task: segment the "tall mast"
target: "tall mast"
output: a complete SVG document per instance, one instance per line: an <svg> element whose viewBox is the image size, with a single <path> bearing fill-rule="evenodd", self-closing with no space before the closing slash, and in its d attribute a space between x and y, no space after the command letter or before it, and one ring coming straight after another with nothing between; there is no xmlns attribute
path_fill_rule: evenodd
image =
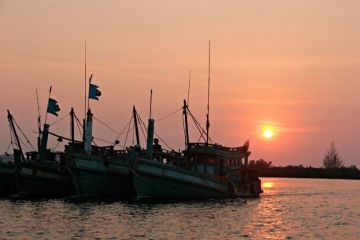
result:
<svg viewBox="0 0 360 240"><path fill-rule="evenodd" d="M137 113L134 105L133 107L133 112L134 124L135 128L136 140L136 144L139 145L140 145L139 135L138 126L138 122Z"/></svg>
<svg viewBox="0 0 360 240"><path fill-rule="evenodd" d="M49 90L48 101L46 110L45 119L44 125L46 125L47 121L48 110L49 104L49 100L51 96L52 88L52 86L50 86Z"/></svg>
<svg viewBox="0 0 360 240"><path fill-rule="evenodd" d="M149 115L149 119L151 119L152 115L152 96L153 92L151 88L150 97L150 104Z"/></svg>
<svg viewBox="0 0 360 240"><path fill-rule="evenodd" d="M41 120L40 109L39 100L37 88L36 89L36 97L37 103L38 117L37 121L38 125L39 136L40 136L41 128Z"/></svg>
<svg viewBox="0 0 360 240"><path fill-rule="evenodd" d="M188 122L187 115L187 110L188 106L186 102L186 100L184 100L183 111L185 127L185 147L188 148L189 140Z"/></svg>
<svg viewBox="0 0 360 240"><path fill-rule="evenodd" d="M187 104L189 104L190 89L191 85L191 69L189 70L189 74L188 89L187 100Z"/></svg>
<svg viewBox="0 0 360 240"><path fill-rule="evenodd" d="M74 146L75 140L75 132L74 127L75 129L74 122L74 110L75 109L71 108L70 115L70 119L71 129L70 133L72 146Z"/></svg>
<svg viewBox="0 0 360 240"><path fill-rule="evenodd" d="M20 141L13 122L13 117L10 112L11 111L7 110L8 114L8 120L9 122L15 137L17 144L18 147L21 154L21 157L24 162L25 158L26 157L24 157Z"/></svg>
<svg viewBox="0 0 360 240"><path fill-rule="evenodd" d="M210 125L209 118L210 106L209 108L210 94L210 58L211 54L210 49L210 39L209 41L209 50L208 67L208 97L207 110L207 114L206 131L207 131L206 134L207 135L206 138L206 144L208 144L209 138L209 129Z"/></svg>
<svg viewBox="0 0 360 240"><path fill-rule="evenodd" d="M87 66L86 59L87 61L86 52L86 42L85 40L84 53L84 64L85 62L84 69L84 81L85 85L84 86L84 94L85 92L84 101L84 119L86 119L87 113Z"/></svg>

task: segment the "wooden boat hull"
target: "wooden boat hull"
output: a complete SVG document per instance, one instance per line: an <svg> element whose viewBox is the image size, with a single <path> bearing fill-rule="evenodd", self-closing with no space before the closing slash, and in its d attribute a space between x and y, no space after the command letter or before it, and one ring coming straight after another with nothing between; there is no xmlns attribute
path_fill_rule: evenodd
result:
<svg viewBox="0 0 360 240"><path fill-rule="evenodd" d="M73 188L70 174L65 170L60 171L60 170L54 167L46 166L42 166L41 164L27 163L23 163L21 168L18 172L16 177L17 185L17 191L20 196L33 197L67 197L73 195L74 191Z"/></svg>
<svg viewBox="0 0 360 240"><path fill-rule="evenodd" d="M0 161L0 196L7 196L15 192L15 178L16 168L15 164L11 163L7 163L3 162Z"/></svg>
<svg viewBox="0 0 360 240"><path fill-rule="evenodd" d="M133 167L134 168L133 181L138 199L155 198L166 198L189 199L233 198L242 197L259 197L261 190L261 183L259 179L243 184L233 184L226 179L220 180L189 170L155 161L140 159L135 160L136 157L132 157L134 162Z"/></svg>
<svg viewBox="0 0 360 240"><path fill-rule="evenodd" d="M127 198L135 196L135 191L132 182L127 161L114 161L104 162L104 159L82 155L76 155L71 161L71 171L73 183L75 187L77 197L84 198Z"/></svg>
<svg viewBox="0 0 360 240"><path fill-rule="evenodd" d="M137 174L133 174L133 181L138 199L153 198L172 198L195 199L224 198L231 198L238 197L230 190L228 183L205 177L200 174L192 172L192 171L153 161L142 159L135 162L135 170Z"/></svg>

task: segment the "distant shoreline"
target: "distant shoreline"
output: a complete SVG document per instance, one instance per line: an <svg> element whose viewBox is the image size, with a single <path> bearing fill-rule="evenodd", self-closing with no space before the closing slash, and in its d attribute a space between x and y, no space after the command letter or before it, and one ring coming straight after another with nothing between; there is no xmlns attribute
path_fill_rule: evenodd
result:
<svg viewBox="0 0 360 240"><path fill-rule="evenodd" d="M256 172L259 177L267 177L290 178L305 178L326 179L343 179L360 180L360 170L354 167L348 167L328 169L322 168L318 168L298 166L289 166L285 167L280 167L258 168L250 168L251 170Z"/></svg>

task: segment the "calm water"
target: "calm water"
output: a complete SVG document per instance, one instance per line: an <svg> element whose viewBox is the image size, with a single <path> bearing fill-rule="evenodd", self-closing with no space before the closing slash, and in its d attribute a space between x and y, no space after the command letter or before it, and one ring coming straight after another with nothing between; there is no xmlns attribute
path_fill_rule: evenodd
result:
<svg viewBox="0 0 360 240"><path fill-rule="evenodd" d="M195 202L159 203L120 202L106 203L73 203L61 200L33 201L16 201L0 200L0 239L352 239L360 239L360 181L342 180L286 179L275 178L263 178L264 195L259 199L247 200L234 200Z"/></svg>

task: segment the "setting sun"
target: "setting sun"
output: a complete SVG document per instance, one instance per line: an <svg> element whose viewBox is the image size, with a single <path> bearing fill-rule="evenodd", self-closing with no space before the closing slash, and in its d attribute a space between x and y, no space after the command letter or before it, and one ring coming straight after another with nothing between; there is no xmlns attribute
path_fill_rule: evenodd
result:
<svg viewBox="0 0 360 240"><path fill-rule="evenodd" d="M270 129L265 129L263 133L263 136L267 139L271 139L273 136L273 131Z"/></svg>

